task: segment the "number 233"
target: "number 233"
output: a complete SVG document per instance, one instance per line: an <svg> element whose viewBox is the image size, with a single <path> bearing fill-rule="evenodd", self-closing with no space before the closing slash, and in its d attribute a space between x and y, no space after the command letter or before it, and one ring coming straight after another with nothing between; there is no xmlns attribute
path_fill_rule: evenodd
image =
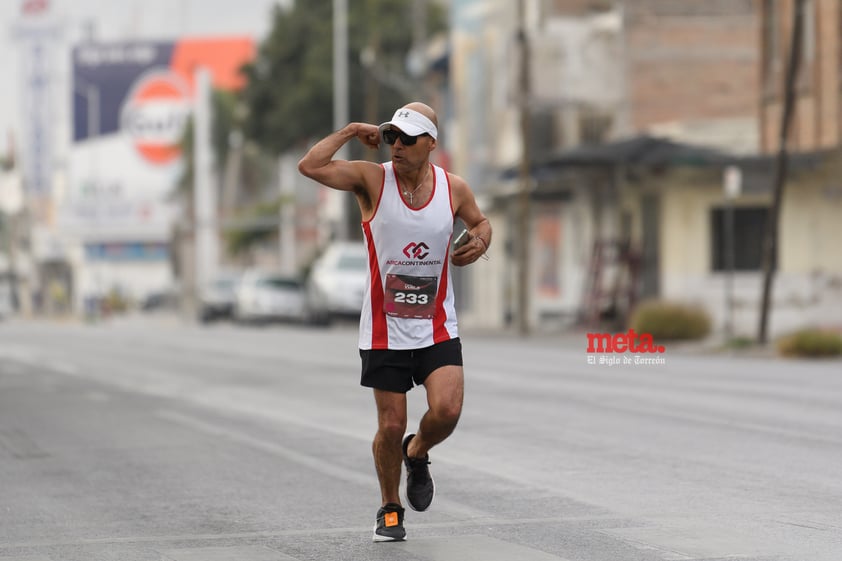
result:
<svg viewBox="0 0 842 561"><path fill-rule="evenodd" d="M398 291L400 292L395 292L394 299L396 303L417 304L423 305L428 303L430 297L426 294L419 294L412 292L402 292Z"/></svg>

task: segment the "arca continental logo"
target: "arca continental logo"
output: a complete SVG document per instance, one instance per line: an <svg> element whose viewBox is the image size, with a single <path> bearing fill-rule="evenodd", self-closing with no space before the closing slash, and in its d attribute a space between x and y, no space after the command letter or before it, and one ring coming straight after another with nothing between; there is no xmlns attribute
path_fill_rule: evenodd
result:
<svg viewBox="0 0 842 561"><path fill-rule="evenodd" d="M442 265L441 259L426 259L429 255L429 246L424 242L410 242L403 248L402 253L408 259L388 259L386 262L387 265L408 266L431 266Z"/></svg>
<svg viewBox="0 0 842 561"><path fill-rule="evenodd" d="M405 246L402 253L408 258L422 260L429 255L429 248L426 243L422 242L419 243L411 242Z"/></svg>
<svg viewBox="0 0 842 561"><path fill-rule="evenodd" d="M133 86L121 111L121 128L131 137L135 147L144 159L155 165L166 165L180 156L181 150L179 145L190 111L190 98L187 87L177 75L164 71L153 71L142 76Z"/></svg>

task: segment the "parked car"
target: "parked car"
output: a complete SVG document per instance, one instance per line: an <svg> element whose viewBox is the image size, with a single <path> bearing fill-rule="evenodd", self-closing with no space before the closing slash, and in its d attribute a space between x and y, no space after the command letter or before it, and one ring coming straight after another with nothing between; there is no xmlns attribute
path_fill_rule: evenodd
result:
<svg viewBox="0 0 842 561"><path fill-rule="evenodd" d="M255 270L249 270L243 274L237 286L233 314L235 320L241 322L296 321L303 321L308 318L307 301L303 282L297 278L271 272Z"/></svg>
<svg viewBox="0 0 842 561"><path fill-rule="evenodd" d="M175 289L169 289L167 290L161 290L149 293L143 298L140 304L140 309L144 312L150 313L163 311L170 312L174 312L178 309L179 303L179 296Z"/></svg>
<svg viewBox="0 0 842 561"><path fill-rule="evenodd" d="M334 242L314 262L307 283L307 297L312 319L318 323L328 323L333 319L339 317L359 317L363 301L369 268L366 249L361 242Z"/></svg>
<svg viewBox="0 0 842 561"><path fill-rule="evenodd" d="M199 319L204 323L219 319L224 319L232 317L236 296L236 292L241 276L240 272L225 272L218 275L201 289L199 296Z"/></svg>

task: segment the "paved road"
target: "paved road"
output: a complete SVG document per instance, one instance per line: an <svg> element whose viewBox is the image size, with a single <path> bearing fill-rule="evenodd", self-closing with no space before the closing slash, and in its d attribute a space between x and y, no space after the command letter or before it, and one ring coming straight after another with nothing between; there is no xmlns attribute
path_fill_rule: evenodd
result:
<svg viewBox="0 0 842 561"><path fill-rule="evenodd" d="M432 454L438 497L428 513L407 512L408 542L378 545L369 542L378 495L369 448L374 425L371 393L357 386L358 362L353 325L321 330L283 326L255 330L222 325L205 328L159 319L135 319L96 325L7 322L0 325L0 561L315 561L338 560L626 561L711 560L839 561L842 550L842 362L806 362L665 353L665 365L588 365L585 340L542 338L521 340L465 335L467 390L465 413L456 434ZM409 394L412 420L423 412L423 389Z"/></svg>

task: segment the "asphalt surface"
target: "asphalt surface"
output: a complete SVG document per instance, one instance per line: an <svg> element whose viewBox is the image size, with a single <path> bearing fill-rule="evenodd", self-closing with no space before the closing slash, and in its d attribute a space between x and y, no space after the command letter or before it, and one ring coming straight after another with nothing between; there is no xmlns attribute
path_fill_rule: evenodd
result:
<svg viewBox="0 0 842 561"><path fill-rule="evenodd" d="M407 542L372 544L371 529L380 499L369 448L375 424L371 392L359 387L355 326L320 329L286 325L255 329L221 324L203 328L156 316L89 324L11 321L0 323L0 561L304 561L341 560L626 561L703 560L838 561L842 554L842 362L788 360L695 353L668 346L662 365L589 364L584 337L573 336L524 339L463 333L467 383L464 415L455 434L430 454L438 493L428 513L406 512ZM410 424L424 412L423 388L410 392Z"/></svg>

